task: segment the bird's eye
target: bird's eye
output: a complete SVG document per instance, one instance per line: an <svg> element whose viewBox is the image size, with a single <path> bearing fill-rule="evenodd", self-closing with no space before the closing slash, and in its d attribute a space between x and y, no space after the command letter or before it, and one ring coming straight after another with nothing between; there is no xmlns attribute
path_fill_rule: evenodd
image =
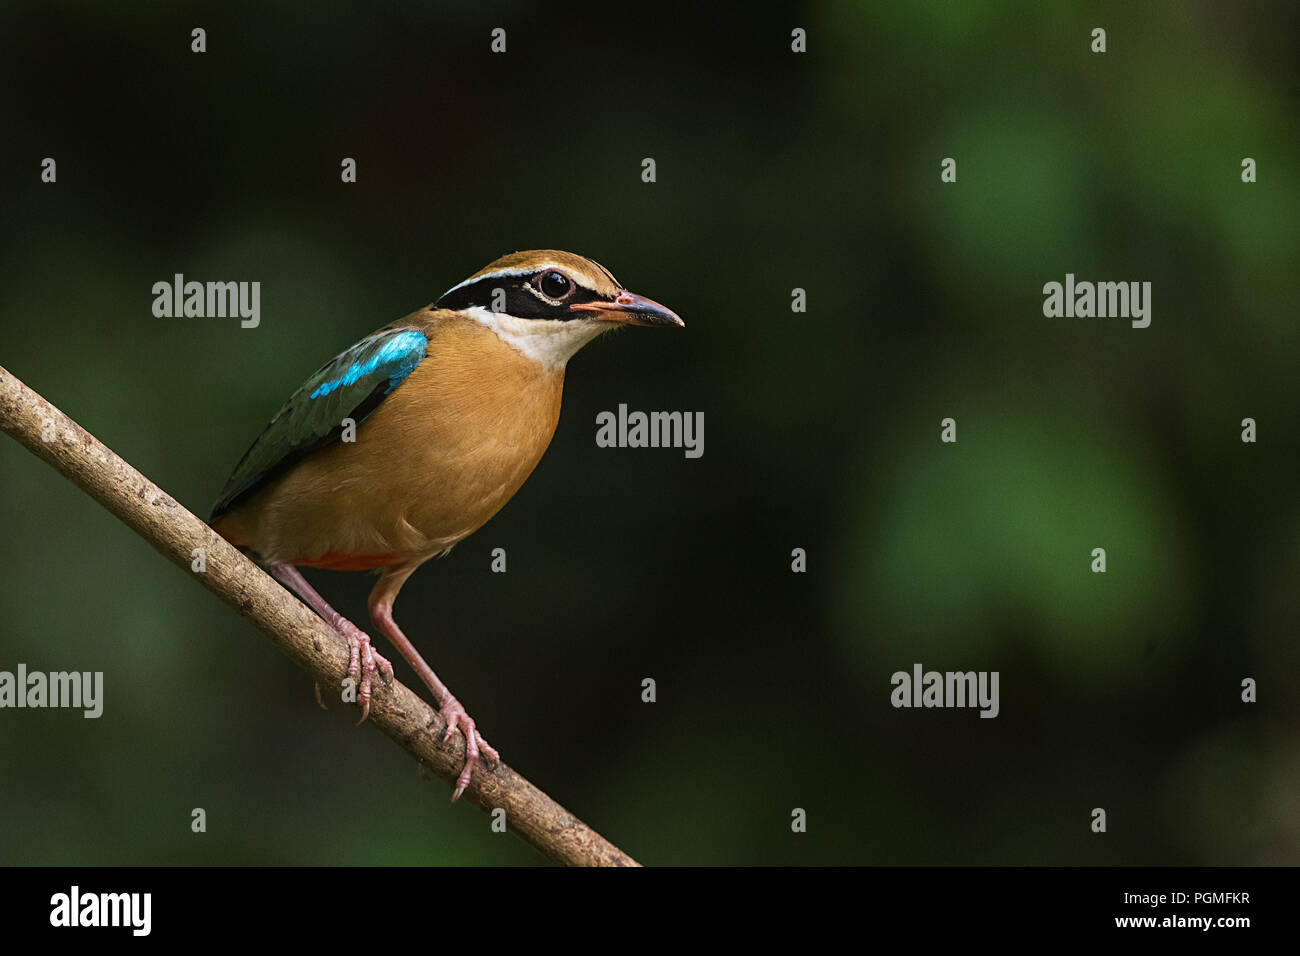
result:
<svg viewBox="0 0 1300 956"><path fill-rule="evenodd" d="M562 299L572 290L572 282L560 272L552 271L543 274L537 281L537 287L544 295L552 299Z"/></svg>

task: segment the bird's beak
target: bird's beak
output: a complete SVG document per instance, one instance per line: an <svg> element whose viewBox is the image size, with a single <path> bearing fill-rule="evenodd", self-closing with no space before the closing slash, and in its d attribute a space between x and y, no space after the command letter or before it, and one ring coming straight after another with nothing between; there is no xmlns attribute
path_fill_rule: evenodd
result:
<svg viewBox="0 0 1300 956"><path fill-rule="evenodd" d="M614 301L599 301L573 304L569 307L571 312L592 312L590 318L624 324L644 326L685 326L683 320L673 312L657 302L621 289Z"/></svg>

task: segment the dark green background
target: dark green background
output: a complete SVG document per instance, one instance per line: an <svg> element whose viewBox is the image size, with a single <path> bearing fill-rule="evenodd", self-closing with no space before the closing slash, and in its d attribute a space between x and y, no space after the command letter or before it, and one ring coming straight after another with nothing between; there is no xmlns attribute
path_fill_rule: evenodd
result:
<svg viewBox="0 0 1300 956"><path fill-rule="evenodd" d="M504 252L545 246L582 252L685 317L685 331L634 330L601 340L571 361L560 430L537 472L497 519L407 583L397 618L510 763L644 863L1293 863L1300 862L1297 628L1300 606L1297 278L1297 12L1293 3L826 3L763 11L636 6L318 4L308 13L241 3L128 13L90 3L9 3L1 16L0 361L201 516L248 443L305 375L368 331L415 309ZM469 805L445 806L448 790L346 708L316 709L309 681L247 624L17 444L0 441L0 669L104 670L105 715L0 710L0 863L537 863L542 858ZM1002 715L891 709L889 675L912 664L1001 671ZM596 448L594 416L618 406L705 412L705 454ZM1153 282L1151 328L1112 319L1044 319L1041 287L1065 277ZM178 272L197 280L260 280L263 321L153 318L151 285ZM370 577L308 572L330 601L360 621ZM341 157L358 159L359 183L339 184ZM488 53L493 26L508 28L508 54ZM208 53L190 54L190 28L208 29ZM790 53L791 27L808 29L809 53ZM492 548L507 548L509 573L488 573ZM43 157L58 159L58 184L38 182ZM959 443L938 442L943 417L957 418ZM1259 704L1239 702L1245 676L1259 680ZM1108 53L1089 52L1092 27L1108 29ZM808 573L790 573L791 548L808 549ZM1107 548L1109 572L1089 573L1092 548ZM1109 811L1107 834L1089 832L1092 807ZM958 159L958 183L939 183L944 156ZM1259 421L1258 444L1239 441L1243 417ZM1258 160L1258 184L1240 182L1242 157ZM190 833L191 808L207 809L208 833ZM808 833L790 833L792 808L808 810ZM790 313L793 287L808 290L808 313ZM658 703L639 702L645 676L658 681ZM645 156L657 160L658 183L640 181Z"/></svg>

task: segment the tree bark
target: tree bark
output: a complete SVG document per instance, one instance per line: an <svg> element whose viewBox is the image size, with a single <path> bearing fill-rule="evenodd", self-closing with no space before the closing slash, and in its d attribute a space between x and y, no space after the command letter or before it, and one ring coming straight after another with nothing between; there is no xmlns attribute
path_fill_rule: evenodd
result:
<svg viewBox="0 0 1300 956"><path fill-rule="evenodd" d="M91 496L162 554L256 626L321 686L337 685L347 666L348 650L343 638L249 559L79 425L0 366L0 428ZM502 762L493 772L479 764L464 795L489 813L503 808L507 827L555 862L571 865L636 866L636 862ZM389 684L376 677L369 722L448 783L454 782L464 761L464 738L459 732L443 745L444 722L438 712L400 682ZM197 548L203 551L206 571L192 571Z"/></svg>

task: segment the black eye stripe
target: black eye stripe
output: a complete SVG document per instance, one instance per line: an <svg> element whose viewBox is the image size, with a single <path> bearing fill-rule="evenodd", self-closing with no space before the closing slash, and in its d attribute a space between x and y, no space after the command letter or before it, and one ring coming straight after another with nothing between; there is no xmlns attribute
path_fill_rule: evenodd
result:
<svg viewBox="0 0 1300 956"><path fill-rule="evenodd" d="M559 305L552 305L527 286L536 276L487 277L448 293L435 303L438 309L458 310L478 306L492 310L496 296L495 290L500 289L505 293L503 307L498 310L516 317L530 319L570 320L590 317L580 313L571 313L568 308L571 304L598 301L610 301L610 299L571 281L572 290Z"/></svg>

